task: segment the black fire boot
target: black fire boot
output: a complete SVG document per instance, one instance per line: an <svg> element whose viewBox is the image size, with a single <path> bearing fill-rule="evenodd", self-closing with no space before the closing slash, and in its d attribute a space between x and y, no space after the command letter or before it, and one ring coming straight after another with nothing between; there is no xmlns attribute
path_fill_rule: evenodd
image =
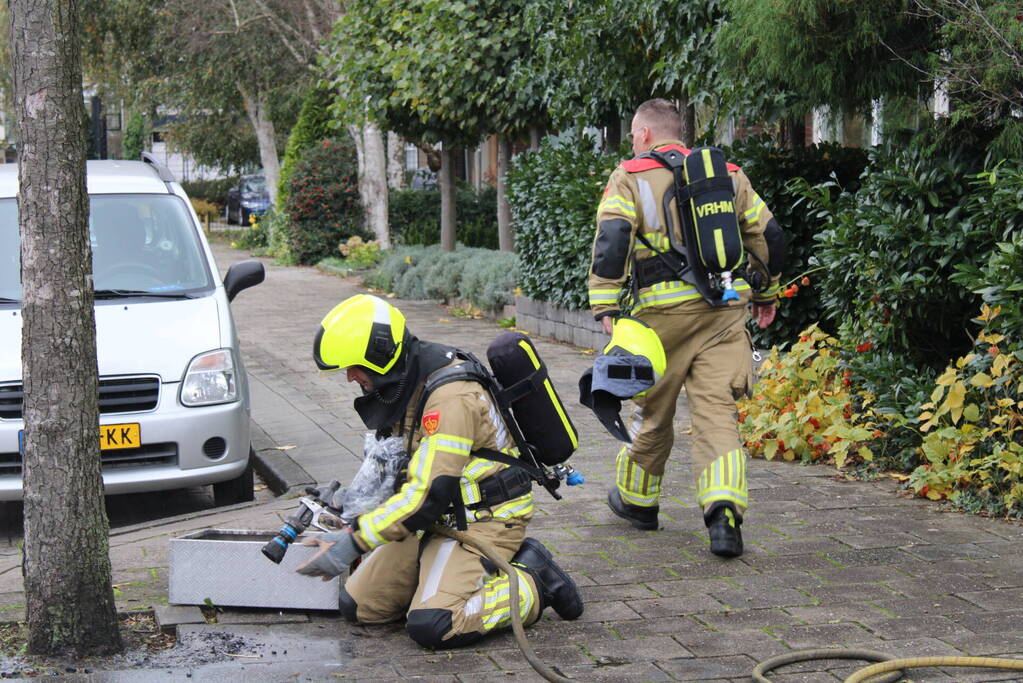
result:
<svg viewBox="0 0 1023 683"><path fill-rule="evenodd" d="M556 564L549 550L540 542L533 538L526 538L512 560L513 564L526 570L532 577L540 594L540 612L547 606L551 606L562 620L575 620L583 613L582 597L574 582L567 573Z"/></svg>
<svg viewBox="0 0 1023 683"><path fill-rule="evenodd" d="M658 520L659 506L643 507L629 504L622 501L618 487L613 487L608 491L607 504L616 515L626 520L636 528L642 530L655 530L659 528Z"/></svg>
<svg viewBox="0 0 1023 683"><path fill-rule="evenodd" d="M705 512L705 523L708 528L710 543L710 550L713 554L723 557L739 557L743 552L743 542L740 528L743 518L737 513L733 504L728 502L716 502Z"/></svg>

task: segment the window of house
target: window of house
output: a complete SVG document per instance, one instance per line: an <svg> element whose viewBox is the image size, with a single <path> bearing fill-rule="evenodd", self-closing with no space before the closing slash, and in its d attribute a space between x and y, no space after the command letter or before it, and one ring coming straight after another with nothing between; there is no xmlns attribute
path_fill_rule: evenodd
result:
<svg viewBox="0 0 1023 683"><path fill-rule="evenodd" d="M418 158L419 160L419 150L414 143L406 143L405 148L405 169L411 171L417 170L419 167Z"/></svg>

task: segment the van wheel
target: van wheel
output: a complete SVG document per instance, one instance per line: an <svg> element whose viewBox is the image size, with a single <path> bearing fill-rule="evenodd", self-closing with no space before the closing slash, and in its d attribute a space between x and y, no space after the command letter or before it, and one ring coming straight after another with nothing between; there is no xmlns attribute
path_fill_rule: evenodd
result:
<svg viewBox="0 0 1023 683"><path fill-rule="evenodd" d="M250 446L249 462L242 474L233 479L213 484L214 501L217 507L252 501L254 497L253 452Z"/></svg>

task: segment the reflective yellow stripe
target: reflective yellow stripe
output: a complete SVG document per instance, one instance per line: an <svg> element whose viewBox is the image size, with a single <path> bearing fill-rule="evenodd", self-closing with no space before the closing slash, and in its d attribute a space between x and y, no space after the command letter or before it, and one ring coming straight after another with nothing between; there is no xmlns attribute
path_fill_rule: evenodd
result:
<svg viewBox="0 0 1023 683"><path fill-rule="evenodd" d="M623 447L618 454L616 467L617 473L616 483L623 502L641 507L653 507L658 505L661 485L663 477L647 473L635 464L628 456L628 447Z"/></svg>
<svg viewBox="0 0 1023 683"><path fill-rule="evenodd" d="M485 585L483 612L481 613L484 629L488 631L510 624L510 579L504 574L488 579ZM515 567L518 583L519 607L520 618L525 620L531 611L535 600L531 587L531 583L525 572Z"/></svg>
<svg viewBox="0 0 1023 683"><path fill-rule="evenodd" d="M479 458L473 458L468 466L464 468L460 481L463 504L470 504L478 502L482 499L479 489L479 477L486 472L494 468L495 462Z"/></svg>
<svg viewBox="0 0 1023 683"><path fill-rule="evenodd" d="M723 241L723 231L720 229L714 229L714 239L716 252L719 262L719 267L723 269L727 267L725 249Z"/></svg>
<svg viewBox="0 0 1023 683"><path fill-rule="evenodd" d="M639 294L637 306L633 309L633 313L649 307L676 303L702 298L696 288L682 281L666 281L668 282L657 283ZM738 291L745 291L750 290L750 285L740 278L733 281L733 288Z"/></svg>
<svg viewBox="0 0 1023 683"><path fill-rule="evenodd" d="M570 437L573 449L578 445L577 435L574 429L565 413L562 405L554 390L549 378L544 380L544 386L551 402L554 406L566 432ZM530 345L524 340L520 340L519 344L525 351L533 364L535 369L539 369L541 366Z"/></svg>
<svg viewBox="0 0 1023 683"><path fill-rule="evenodd" d="M612 195L603 200L598 207L598 214L603 213L612 209L618 209L623 215L634 218L636 215L635 204L624 197L620 195Z"/></svg>
<svg viewBox="0 0 1023 683"><path fill-rule="evenodd" d="M589 303L591 307L599 305L613 305L617 303L622 288L614 289L594 289L588 290Z"/></svg>
<svg viewBox="0 0 1023 683"><path fill-rule="evenodd" d="M426 437L435 443L437 448L461 455L469 455L473 444L472 440L456 436L439 433Z"/></svg>
<svg viewBox="0 0 1023 683"><path fill-rule="evenodd" d="M756 222L759 218L760 214L765 206L765 204L761 198L754 192L754 199L752 207L744 212L743 217L744 222L751 223Z"/></svg>
<svg viewBox="0 0 1023 683"><path fill-rule="evenodd" d="M717 459L701 472L698 481L698 490L697 495L699 504L704 507L717 501L728 501L744 507L748 506L748 494L746 476L746 463L745 454L740 448L729 452Z"/></svg>
<svg viewBox="0 0 1023 683"><path fill-rule="evenodd" d="M670 248L670 241L666 234L658 233L644 233L643 236L655 249L666 250ZM636 248L643 248L644 246L640 241Z"/></svg>
<svg viewBox="0 0 1023 683"><path fill-rule="evenodd" d="M705 148L701 152L702 159L706 178L710 178L714 177L714 173L713 166L709 149Z"/></svg>
<svg viewBox="0 0 1023 683"><path fill-rule="evenodd" d="M492 510L492 518L506 520L515 517L525 516L533 512L534 504L532 493L527 493L525 495L502 504L496 508Z"/></svg>
<svg viewBox="0 0 1023 683"><path fill-rule="evenodd" d="M637 312L647 307L698 299L702 297L695 288L681 281L668 281L655 284L648 290L639 294L638 301L633 312Z"/></svg>

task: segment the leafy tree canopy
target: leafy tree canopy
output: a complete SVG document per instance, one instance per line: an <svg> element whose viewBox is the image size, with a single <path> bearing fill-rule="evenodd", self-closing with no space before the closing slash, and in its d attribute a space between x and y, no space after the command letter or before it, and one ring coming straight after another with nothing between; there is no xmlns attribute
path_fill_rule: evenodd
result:
<svg viewBox="0 0 1023 683"><path fill-rule="evenodd" d="M726 19L724 0L586 0L572 3L537 3L523 19L528 31L535 36L537 82L544 83L553 118L561 125L587 124L624 116L649 97L683 98L693 105L709 105L719 117L753 105L766 109L780 102L779 94L750 86L745 73L732 73L721 70L716 38Z"/></svg>
<svg viewBox="0 0 1023 683"><path fill-rule="evenodd" d="M837 0L723 0L729 16L719 35L720 52L726 72L747 75L769 87L787 91L794 95L791 107L804 112L820 104L850 109L866 108L872 100L885 95L917 95L922 86L930 88L924 69L934 46L936 23L932 18L908 11L914 0L873 0L869 2L849 2Z"/></svg>
<svg viewBox="0 0 1023 683"><path fill-rule="evenodd" d="M537 0L412 0L397 8L388 0L370 0L350 5L343 20L336 25L329 54L324 63L338 91L344 94L337 108L344 119L357 121L366 115L412 139L471 145L487 134L515 132L544 119L540 90L530 79L531 72L520 65L532 58L534 39L524 28L520 18Z"/></svg>

